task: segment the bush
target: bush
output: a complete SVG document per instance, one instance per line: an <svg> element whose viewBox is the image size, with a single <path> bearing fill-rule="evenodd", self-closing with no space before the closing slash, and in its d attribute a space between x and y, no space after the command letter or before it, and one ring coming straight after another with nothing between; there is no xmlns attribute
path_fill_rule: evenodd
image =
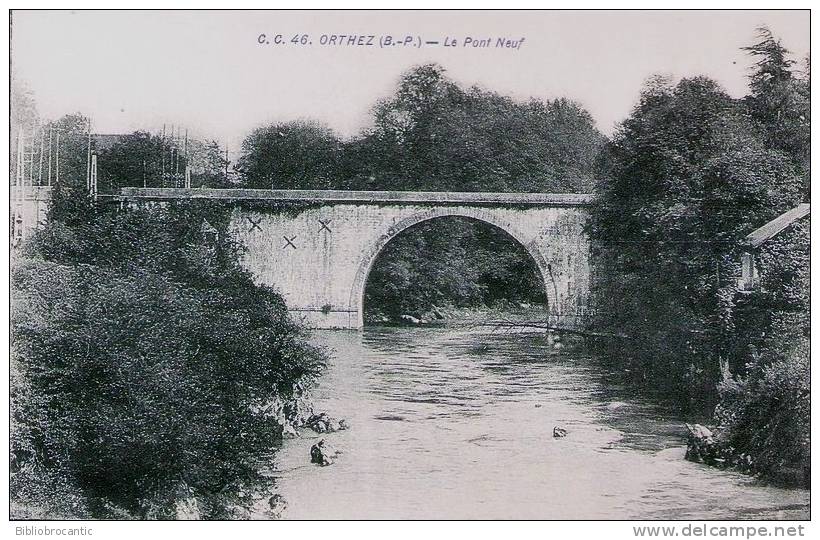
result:
<svg viewBox="0 0 820 540"><path fill-rule="evenodd" d="M719 424L719 438L722 444L732 448L735 454L744 454L750 457L752 470L769 478L792 484L808 484L810 477L810 340L804 339L787 354L775 359L767 365L761 360L759 364L750 366L747 377L739 381L727 381L720 385L721 402L714 416Z"/></svg>
<svg viewBox="0 0 820 540"><path fill-rule="evenodd" d="M17 502L48 507L50 512L101 517L174 518L184 501L206 518L236 517L265 485L258 466L272 455L287 415L295 415L300 399L323 364L324 353L306 343L304 333L288 317L284 302L272 289L256 286L237 263L238 247L228 238L226 216L215 208L194 203L162 209L113 212L89 206L86 217L71 226L56 220L34 238L27 257L16 262L12 274L12 348L15 365L12 452L12 496ZM199 233L205 217L221 232L215 244L203 241ZM24 487L31 478L61 491L43 501L47 489L32 491ZM68 506L60 494L72 493Z"/></svg>

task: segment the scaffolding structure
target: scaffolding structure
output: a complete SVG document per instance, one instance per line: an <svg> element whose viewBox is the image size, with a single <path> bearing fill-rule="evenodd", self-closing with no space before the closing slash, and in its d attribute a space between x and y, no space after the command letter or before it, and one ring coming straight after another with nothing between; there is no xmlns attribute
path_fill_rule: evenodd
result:
<svg viewBox="0 0 820 540"><path fill-rule="evenodd" d="M14 147L12 168L14 173L10 175L10 208L11 222L10 233L12 245L18 245L29 230L39 227L46 210L46 204L51 187L60 183L63 158L61 154L67 136L66 130L51 123L44 125L37 125L28 129L21 127L17 129ZM87 139L86 172L86 187L89 193L96 198L97 192L97 180L96 155L92 155L92 144L91 121L88 119L84 135Z"/></svg>
<svg viewBox="0 0 820 540"><path fill-rule="evenodd" d="M41 202L44 196L40 193L43 183L46 150L44 130L39 127L34 129L29 133L23 128L19 128L16 134L16 140L14 156L14 172L11 176L10 195L10 233L12 245L18 245L23 240L27 229L38 226L42 215L45 210L45 204ZM52 173L52 161L51 144L49 145L48 173L45 180L50 185ZM49 133L50 137L50 144L53 139L53 133Z"/></svg>
<svg viewBox="0 0 820 540"><path fill-rule="evenodd" d="M180 126L170 125L170 132L165 131L167 126L163 124L161 135L161 169L162 187L190 188L190 171L188 163L188 129L184 129L184 136Z"/></svg>
<svg viewBox="0 0 820 540"><path fill-rule="evenodd" d="M85 189L95 200L98 196L98 151L100 140L92 132L92 123L89 118L82 127L69 128L58 123L50 123L17 129L11 152L10 188L11 230L13 243L19 243L28 230L39 226L50 188L61 183L67 165L71 175L81 172L81 157L77 150L85 152ZM154 155L142 160L142 187L148 187L149 181L158 182L161 187L191 188L192 169L189 164L189 140L187 128L163 125L161 133L157 134L160 140L159 156ZM71 178L72 182L80 181L79 178ZM66 162L66 150L70 161Z"/></svg>

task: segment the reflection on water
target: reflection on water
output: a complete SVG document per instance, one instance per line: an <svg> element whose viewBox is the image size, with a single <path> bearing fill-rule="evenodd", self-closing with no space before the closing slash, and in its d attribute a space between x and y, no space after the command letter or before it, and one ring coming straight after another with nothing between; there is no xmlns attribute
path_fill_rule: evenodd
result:
<svg viewBox="0 0 820 540"><path fill-rule="evenodd" d="M748 477L683 461L683 421L659 406L629 398L624 389L610 383L603 370L582 353L555 352L540 335L532 333L502 334L459 329L389 329L315 333L314 340L335 350L334 357L316 392L316 409L348 420L352 429L322 436L342 453L331 467L309 465L309 448L319 437L308 431L288 442L276 456L277 491L288 503L282 517L295 519L442 518L572 519L577 518L646 519L807 519L809 491L767 487ZM552 437L555 425L569 431L565 438Z"/></svg>

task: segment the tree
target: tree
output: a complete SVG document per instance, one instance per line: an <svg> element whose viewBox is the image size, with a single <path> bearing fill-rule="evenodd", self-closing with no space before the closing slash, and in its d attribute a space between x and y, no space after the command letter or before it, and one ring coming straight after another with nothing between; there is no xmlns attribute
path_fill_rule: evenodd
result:
<svg viewBox="0 0 820 540"><path fill-rule="evenodd" d="M81 191L70 197L56 196L46 226L37 231L12 273L12 346L17 385L12 450L12 497L16 502L44 506L52 515L154 518L176 518L181 504L195 509L201 518L240 517L264 491L266 480L259 474L259 462L268 458L281 438L283 424L295 421L301 412L300 398L323 365L324 353L308 344L302 331L288 316L284 300L270 288L258 287L239 263L240 248L227 231L231 212L215 203L177 203L161 208L118 209L98 205ZM205 223L217 230L215 239L202 234Z"/></svg>
<svg viewBox="0 0 820 540"><path fill-rule="evenodd" d="M107 188L113 191L120 187L161 187L163 182L162 173L162 161L165 148L162 138L143 131L137 131L123 136L111 148L101 149L98 153L98 159L99 175L103 189Z"/></svg>
<svg viewBox="0 0 820 540"><path fill-rule="evenodd" d="M742 48L756 61L749 76L751 93L745 100L752 116L764 129L766 146L786 152L800 168L803 179L803 189L806 200L810 197L810 61L806 57L806 73L802 77L794 71L795 61L789 58L789 51L774 36L766 26L757 29L757 43Z"/></svg>
<svg viewBox="0 0 820 540"><path fill-rule="evenodd" d="M10 129L12 136L12 141L18 135L20 128L25 130L30 134L39 125L40 120L33 91L29 88L25 82L12 75L10 93Z"/></svg>
<svg viewBox="0 0 820 540"><path fill-rule="evenodd" d="M189 168L191 187L232 187L225 177L226 163L223 151L216 141L189 138L184 145L178 141L172 142L160 136L144 131L137 131L120 137L112 146L98 150L99 179L98 184L100 190L115 190L120 187L183 187L186 167Z"/></svg>
<svg viewBox="0 0 820 540"><path fill-rule="evenodd" d="M190 139L188 143L188 162L191 172L191 187L201 187L224 188L236 187L234 176L225 172L229 163L225 156L225 152L216 140L208 140Z"/></svg>
<svg viewBox="0 0 820 540"><path fill-rule="evenodd" d="M446 77L444 69L436 64L418 66L403 76L393 97L379 102L374 109L374 126L364 134L354 153L354 165L346 176L354 178L353 184L364 187L388 185L396 189L474 191L588 191L591 187L595 160L605 138L596 130L589 114L576 104L566 99L543 102L535 99L521 103L475 86L465 90Z"/></svg>
<svg viewBox="0 0 820 540"><path fill-rule="evenodd" d="M18 148L24 145L26 153L34 150L38 143L34 139L35 135L41 135L37 133L40 126L40 119L35 99L34 94L25 82L12 74L10 89L10 133L9 176L10 184L14 184L17 180L18 154ZM30 174L29 166L27 163L25 173ZM26 178L24 184L29 183Z"/></svg>
<svg viewBox="0 0 820 540"><path fill-rule="evenodd" d="M597 266L594 288L598 328L632 337L619 345L645 376L659 378L683 394L707 392L717 379L720 362L727 359L734 329L734 276L739 273L740 240L755 228L794 206L800 199L800 178L788 155L768 148L741 106L708 78L684 79L674 86L657 79L644 90L639 104L621 127L607 150L610 166L598 188L590 226Z"/></svg>
<svg viewBox="0 0 820 540"><path fill-rule="evenodd" d="M327 189L338 183L338 164L340 159L341 143L331 130L318 122L308 121L295 121L275 124L256 129L243 141L242 154L238 161L237 168L241 176L242 184L248 187L273 189Z"/></svg>
<svg viewBox="0 0 820 540"><path fill-rule="evenodd" d="M50 125L55 133L55 163L57 150L59 146L59 159L60 181L72 186L86 186L88 159L88 133L90 119L79 112L73 114L65 115ZM59 145L57 141L56 132L59 132Z"/></svg>

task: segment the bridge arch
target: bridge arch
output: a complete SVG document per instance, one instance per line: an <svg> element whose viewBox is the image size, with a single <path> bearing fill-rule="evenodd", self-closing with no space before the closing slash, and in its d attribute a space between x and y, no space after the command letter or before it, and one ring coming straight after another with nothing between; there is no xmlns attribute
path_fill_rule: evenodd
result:
<svg viewBox="0 0 820 540"><path fill-rule="evenodd" d="M461 217L473 219L496 227L507 233L526 250L534 261L540 273L548 306L552 304L549 285L549 270L546 258L535 239L530 238L514 225L506 221L488 208L438 207L423 211L397 221L362 250L353 281L349 303L350 310L356 312L358 328L364 327L364 295L368 278L374 263L388 243L409 228L423 222L445 217Z"/></svg>

